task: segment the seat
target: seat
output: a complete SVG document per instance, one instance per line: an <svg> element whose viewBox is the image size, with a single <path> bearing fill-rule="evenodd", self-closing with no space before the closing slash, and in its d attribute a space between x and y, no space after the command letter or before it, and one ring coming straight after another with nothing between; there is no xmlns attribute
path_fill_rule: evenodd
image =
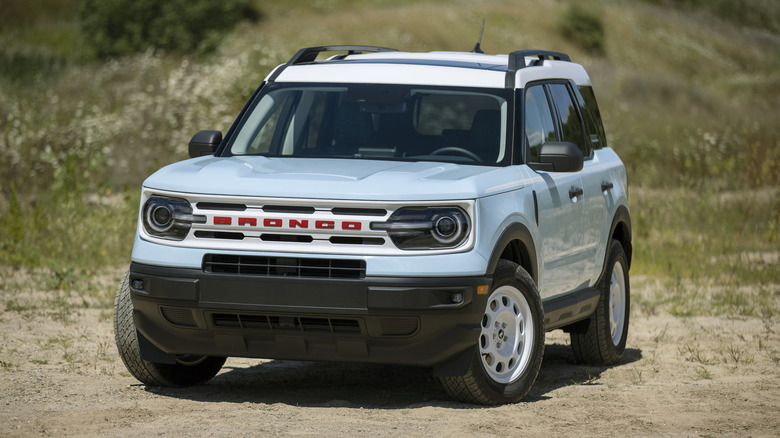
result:
<svg viewBox="0 0 780 438"><path fill-rule="evenodd" d="M340 107L337 111L334 122L334 139L333 144L338 154L352 154L357 153L358 149L362 147L371 147L374 133L373 120L371 114L360 111L359 106L347 104Z"/></svg>
<svg viewBox="0 0 780 438"><path fill-rule="evenodd" d="M501 112L498 110L480 110L475 114L469 134L469 149L482 158L483 162L490 163L497 163L500 150L501 126Z"/></svg>

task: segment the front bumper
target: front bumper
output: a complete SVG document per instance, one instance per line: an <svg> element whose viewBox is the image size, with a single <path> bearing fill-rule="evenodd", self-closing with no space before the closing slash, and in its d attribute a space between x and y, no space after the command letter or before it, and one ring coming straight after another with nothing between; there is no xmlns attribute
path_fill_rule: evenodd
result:
<svg viewBox="0 0 780 438"><path fill-rule="evenodd" d="M485 276L434 278L372 277L346 279L226 274L194 269L170 268L133 263L130 269L130 281L135 325L144 338L162 352L169 354L187 354L303 360L343 361L434 366L440 365L458 356L463 357L477 342L487 297L477 293L478 286L490 284L492 278Z"/></svg>

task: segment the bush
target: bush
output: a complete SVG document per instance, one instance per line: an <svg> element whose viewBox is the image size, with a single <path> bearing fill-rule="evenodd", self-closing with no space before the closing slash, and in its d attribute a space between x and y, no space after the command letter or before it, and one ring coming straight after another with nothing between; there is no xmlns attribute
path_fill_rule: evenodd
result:
<svg viewBox="0 0 780 438"><path fill-rule="evenodd" d="M605 38L604 27L599 12L591 9L578 3L572 3L566 12L562 15L558 21L558 27L562 35L585 50L592 53L602 53L604 49L604 42Z"/></svg>
<svg viewBox="0 0 780 438"><path fill-rule="evenodd" d="M240 21L244 19L256 20L260 16L250 5L249 0L165 0L83 0L79 12L83 36L97 57L107 57L120 56L144 51L150 48L176 52L208 51L217 46L219 37L231 29Z"/></svg>

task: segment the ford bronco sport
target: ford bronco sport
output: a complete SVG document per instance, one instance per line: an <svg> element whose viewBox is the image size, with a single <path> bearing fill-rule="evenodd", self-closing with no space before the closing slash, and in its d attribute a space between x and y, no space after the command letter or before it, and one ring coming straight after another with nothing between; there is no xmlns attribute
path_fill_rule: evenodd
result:
<svg viewBox="0 0 780 438"><path fill-rule="evenodd" d="M546 331L561 329L569 332L576 360L591 364L611 364L622 358L629 324L629 272L632 250L625 167L608 144L587 71L561 53L527 49L504 55L444 52L408 53L372 46L326 46L302 49L263 80L227 132L201 131L189 144L190 159L163 168L144 181L132 263L117 292L114 323L118 350L129 371L145 385L181 386L201 383L217 375L228 356L298 360L367 362L432 367L451 397L472 403L497 404L519 401L531 387L541 366Z"/></svg>

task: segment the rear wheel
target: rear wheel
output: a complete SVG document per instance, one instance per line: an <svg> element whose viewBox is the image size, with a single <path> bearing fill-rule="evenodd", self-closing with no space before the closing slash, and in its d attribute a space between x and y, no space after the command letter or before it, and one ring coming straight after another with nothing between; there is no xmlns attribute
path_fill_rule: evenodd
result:
<svg viewBox="0 0 780 438"><path fill-rule="evenodd" d="M214 377L219 371L227 358L196 355L178 355L174 364L157 363L144 360L140 354L138 334L132 318L133 309L131 300L129 284L129 273L126 273L119 286L114 308L114 324L116 344L121 358L129 372L137 379L146 385L155 386L187 386L202 383Z"/></svg>
<svg viewBox="0 0 780 438"><path fill-rule="evenodd" d="M609 249L605 274L599 285L600 297L596 311L591 315L587 331L583 333L571 333L571 343L574 354L577 361L593 365L607 365L615 363L620 360L625 349L629 324L630 292L627 257L623 248L619 241L612 240Z"/></svg>
<svg viewBox="0 0 780 438"><path fill-rule="evenodd" d="M517 402L531 389L541 365L544 347L544 337L543 312L539 295L532 278L523 268L508 260L500 260L494 275L492 290L487 302L481 325L481 331L468 372L462 376L440 378L449 395L461 401L489 405Z"/></svg>

